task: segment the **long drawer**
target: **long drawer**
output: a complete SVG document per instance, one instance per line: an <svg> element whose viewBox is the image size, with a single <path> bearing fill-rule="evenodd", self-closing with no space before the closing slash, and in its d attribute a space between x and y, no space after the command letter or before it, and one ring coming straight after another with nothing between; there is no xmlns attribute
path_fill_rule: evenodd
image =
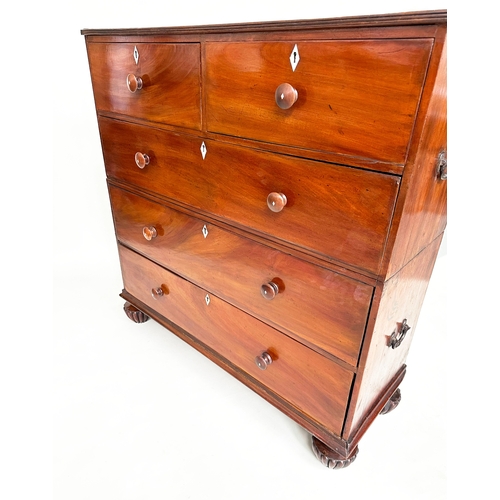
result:
<svg viewBox="0 0 500 500"><path fill-rule="evenodd" d="M260 41L250 42L214 42L205 44L207 130L239 137L243 136L259 140L401 164L405 162L408 148L432 47L432 39L397 39L375 40L356 40L279 42Z"/></svg>
<svg viewBox="0 0 500 500"><path fill-rule="evenodd" d="M189 333L265 386L270 390L340 436L352 382L353 374L335 363L302 345L206 291L177 276L126 248L119 246L119 250L125 290L138 299ZM265 367L270 357L272 361L264 370L257 367L256 358L260 356L260 365Z"/></svg>
<svg viewBox="0 0 500 500"><path fill-rule="evenodd" d="M88 43L88 54L91 71L96 107L99 112L112 112L163 123L197 129L201 129L200 54L200 45L196 43L93 43Z"/></svg>
<svg viewBox="0 0 500 500"><path fill-rule="evenodd" d="M399 178L395 176L274 154L122 122L101 118L99 122L107 173L110 178L120 179L145 189L159 193L171 199L207 212L285 243L290 243L304 250L332 258L356 269L364 269L373 275L377 274L383 253L398 190Z"/></svg>
<svg viewBox="0 0 500 500"><path fill-rule="evenodd" d="M248 312L320 349L326 351L352 365L356 366L373 290L370 286L301 260L218 227L110 185L109 190L115 225L118 240Z"/></svg>

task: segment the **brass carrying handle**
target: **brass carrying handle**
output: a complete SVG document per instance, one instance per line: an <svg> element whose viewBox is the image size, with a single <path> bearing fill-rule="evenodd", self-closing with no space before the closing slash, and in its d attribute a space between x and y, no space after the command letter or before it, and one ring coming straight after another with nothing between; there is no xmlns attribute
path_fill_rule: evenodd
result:
<svg viewBox="0 0 500 500"><path fill-rule="evenodd" d="M400 325L398 330L398 326L395 330L391 335L389 341L389 345L393 350L400 346L404 339L408 331L411 327L407 323L407 319L404 319Z"/></svg>

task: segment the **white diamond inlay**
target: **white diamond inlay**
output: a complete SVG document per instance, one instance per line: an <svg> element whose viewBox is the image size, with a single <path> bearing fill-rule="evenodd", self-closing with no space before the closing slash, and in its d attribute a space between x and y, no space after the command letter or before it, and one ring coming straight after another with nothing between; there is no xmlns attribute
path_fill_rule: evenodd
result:
<svg viewBox="0 0 500 500"><path fill-rule="evenodd" d="M290 56L290 61L292 68L292 69L294 72L300 60L300 57L297 44L295 44L295 45Z"/></svg>
<svg viewBox="0 0 500 500"><path fill-rule="evenodd" d="M202 229L202 232L205 239L208 235L208 230L206 225L204 225Z"/></svg>
<svg viewBox="0 0 500 500"><path fill-rule="evenodd" d="M205 297L205 301L207 306L209 305L210 301L210 296L207 294Z"/></svg>
<svg viewBox="0 0 500 500"><path fill-rule="evenodd" d="M134 48L133 54L134 60L137 66L139 59L139 52L136 46Z"/></svg>
<svg viewBox="0 0 500 500"><path fill-rule="evenodd" d="M202 155L202 157L204 160L207 153L207 149L206 146L204 142L202 142L202 144L200 148L201 153Z"/></svg>

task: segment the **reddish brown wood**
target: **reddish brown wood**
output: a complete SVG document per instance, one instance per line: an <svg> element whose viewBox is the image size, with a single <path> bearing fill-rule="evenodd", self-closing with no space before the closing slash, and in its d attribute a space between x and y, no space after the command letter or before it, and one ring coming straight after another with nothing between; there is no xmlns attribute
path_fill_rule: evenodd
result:
<svg viewBox="0 0 500 500"><path fill-rule="evenodd" d="M199 209L206 213L255 231L286 244L297 246L305 251L329 257L372 275L376 275L384 249L399 184L399 177L277 155L198 138L102 118L99 122L108 176L162 194L175 202ZM279 213L272 213L267 204L267 196L273 192L285 194L287 201L286 207ZM136 168L133 158L137 150L146 152L152 160L144 170ZM203 141L206 146L207 152L204 160L200 150Z"/></svg>
<svg viewBox="0 0 500 500"><path fill-rule="evenodd" d="M211 294L207 305L207 291L200 288L154 264L148 260L119 245L119 251L125 288L129 293L196 337L201 342L217 352L250 376L264 384L294 406L330 428L335 434L340 434L350 390L353 374L337 364L314 352ZM274 363L265 370L261 370L254 362L255 357L265 351L272 355ZM151 297L150 290L159 284L169 288L169 294L160 301L156 301Z"/></svg>
<svg viewBox="0 0 500 500"><path fill-rule="evenodd" d="M388 278L393 275L444 231L447 219L447 181L441 178L438 166L440 156L447 146L447 80L446 32L442 31L436 41L429 77L429 85L424 93L423 104L425 111L420 117L411 150L408 164L404 174L392 231L383 265L382 274Z"/></svg>
<svg viewBox="0 0 500 500"><path fill-rule="evenodd" d="M127 304L132 319L154 317L314 434L314 452L327 467L343 468L355 458L359 441L376 417L399 404L399 386L406 370L406 359L446 221L446 11L342 19L135 30L85 30L90 66L118 241L143 255L119 245ZM296 67L292 69L289 58L297 43ZM139 59L133 61L133 47L139 48Z"/></svg>
<svg viewBox="0 0 500 500"><path fill-rule="evenodd" d="M275 283L272 280L271 282L263 284L261 287L261 293L263 297L267 300L271 300L274 299L279 292L279 286Z"/></svg>
<svg viewBox="0 0 500 500"><path fill-rule="evenodd" d="M432 45L431 40L399 40L340 41L319 43L311 42L299 43L300 62L293 72L289 59L294 47L293 42L220 43L207 43L205 47L207 130L230 135L243 136L277 144L289 144L309 149L331 151L401 164L405 163L409 143ZM281 109L274 102L276 87L285 81L297 90L299 98L290 109ZM286 99L286 108L291 106L293 91Z"/></svg>
<svg viewBox="0 0 500 500"><path fill-rule="evenodd" d="M348 467L356 459L358 452L357 446L346 459L345 457L329 447L314 436L312 436L312 448L315 455L322 464L331 469L340 469Z"/></svg>
<svg viewBox="0 0 500 500"><path fill-rule="evenodd" d="M243 33L262 32L271 35L276 32L280 37L290 32L299 34L303 31L327 30L333 36L331 31L336 29L341 32L347 28L359 28L373 27L377 28L394 26L399 27L406 27L439 24L447 24L447 10L434 10L428 11L394 13L379 15L350 16L346 17L320 19L279 21L204 25L161 28L107 29L82 29L81 34L88 36L110 37L123 36L138 36L145 35L149 37L157 35L201 35L227 33L234 36L235 33ZM393 35L389 31L389 36Z"/></svg>
<svg viewBox="0 0 500 500"><path fill-rule="evenodd" d="M399 388L393 393L393 394L389 400L381 411L380 414L386 414L391 412L392 411L400 404L401 400L401 392Z"/></svg>
<svg viewBox="0 0 500 500"><path fill-rule="evenodd" d="M365 342L366 347L361 356L358 375L354 386L349 413L344 430L344 438L349 440L373 411L395 376L405 365L412 339L417 329L417 321L437 255L442 237L441 235L430 245L388 281L377 288L370 314ZM412 327L407 333L403 343L396 350L390 347L390 336L405 317Z"/></svg>
<svg viewBox="0 0 500 500"><path fill-rule="evenodd" d="M143 82L142 78L133 74L129 73L126 80L127 86L130 92L134 93L143 88Z"/></svg>
<svg viewBox="0 0 500 500"><path fill-rule="evenodd" d="M88 43L87 48L97 112L107 111L154 121L165 122L184 127L199 129L201 125L200 106L201 99L200 90L200 44L144 44L131 42L120 44ZM139 54L138 65L134 59L134 49L137 45ZM139 77L143 83L140 89L138 83Z"/></svg>
<svg viewBox="0 0 500 500"><path fill-rule="evenodd" d="M151 241L153 239L157 237L158 233L157 229L153 226L148 226L143 228L142 233L144 237L147 241Z"/></svg>
<svg viewBox="0 0 500 500"><path fill-rule="evenodd" d="M149 164L150 160L149 156L138 151L135 155L135 162L138 167L142 169Z"/></svg>
<svg viewBox="0 0 500 500"><path fill-rule="evenodd" d="M124 305L124 310L126 314L129 319L136 323L143 323L149 320L149 318L150 317L127 301Z"/></svg>
<svg viewBox="0 0 500 500"><path fill-rule="evenodd" d="M120 241L246 311L264 320L316 349L329 353L352 365L356 366L373 291L372 287L239 236L218 227L110 185L109 189L117 236ZM262 285L271 281L278 285L280 293L271 301L265 300L260 293ZM155 226L158 235L153 241L146 241L142 233L144 224ZM207 237L202 236L204 225L208 231Z"/></svg>
<svg viewBox="0 0 500 500"><path fill-rule="evenodd" d="M275 92L275 101L278 106L282 109L287 109L291 108L298 98L298 92L294 87L287 83L283 83L278 86Z"/></svg>

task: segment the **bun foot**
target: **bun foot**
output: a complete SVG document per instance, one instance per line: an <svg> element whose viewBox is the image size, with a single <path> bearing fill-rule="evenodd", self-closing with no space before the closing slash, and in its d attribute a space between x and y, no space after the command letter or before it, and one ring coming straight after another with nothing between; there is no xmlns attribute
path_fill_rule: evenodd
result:
<svg viewBox="0 0 500 500"><path fill-rule="evenodd" d="M355 448L349 458L343 457L319 440L314 436L312 436L312 449L317 459L328 468L333 469L340 469L345 468L351 464L355 459L358 453L358 447Z"/></svg>
<svg viewBox="0 0 500 500"><path fill-rule="evenodd" d="M126 314L129 319L136 323L143 323L149 320L151 318L144 313L128 302L127 301L124 305L124 310Z"/></svg>
<svg viewBox="0 0 500 500"><path fill-rule="evenodd" d="M401 400L401 392L399 388L393 393L393 394L386 404L380 412L381 415L386 414L390 412L396 408L399 404Z"/></svg>

